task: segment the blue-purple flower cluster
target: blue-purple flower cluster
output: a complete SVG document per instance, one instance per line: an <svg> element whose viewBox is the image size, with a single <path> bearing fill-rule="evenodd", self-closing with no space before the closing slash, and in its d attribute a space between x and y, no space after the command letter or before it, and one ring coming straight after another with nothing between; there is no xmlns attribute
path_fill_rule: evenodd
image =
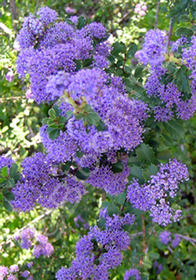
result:
<svg viewBox="0 0 196 280"><path fill-rule="evenodd" d="M126 271L124 276L124 280L129 280L131 276L132 278L130 279L141 280L140 273L137 269L131 269L127 271ZM134 276L134 278L132 277Z"/></svg>
<svg viewBox="0 0 196 280"><path fill-rule="evenodd" d="M146 82L145 86L147 93L150 97L154 97L160 100L160 105L155 106L153 110L154 112L154 117L156 121L162 121L166 122L171 119L175 117L184 120L190 119L193 115L196 109L196 96L195 83L193 79L191 82L191 90L192 94L190 99L184 100L184 93L180 92L174 82L171 82L166 85L161 83L161 75L166 73L165 69L160 69L160 67L155 67L151 72L149 77Z"/></svg>
<svg viewBox="0 0 196 280"><path fill-rule="evenodd" d="M69 24L66 22L60 22L57 20L58 14L47 7L43 7L38 12L36 17L31 15L24 20L23 26L16 39L20 46L21 50L17 60L17 71L23 79L27 73L30 77L32 97L39 103L53 100L52 96L47 92L46 88L48 81L49 75L56 75L61 70L67 73L73 73L76 71L78 63L88 59L91 60L91 64L96 68L105 68L109 66L107 59L112 47L107 43L103 41L107 39L106 29L105 29L102 24L96 22L88 24L81 29L77 29L76 26Z"/></svg>
<svg viewBox="0 0 196 280"><path fill-rule="evenodd" d="M20 233L16 233L14 237L15 241L20 242L20 247L27 250L31 249L32 251L32 256L36 258L39 258L40 256L49 257L53 254L54 249L52 245L48 242L48 238L47 237L43 235L38 233L35 229L36 228L25 228L27 229L23 229ZM23 268L18 265L12 265L9 267L4 266L0 266L0 279L3 280L17 280L25 278L28 280L33 280L33 276L31 275L30 268L35 264L31 261L25 264L27 268L28 269L24 270L24 266L23 264Z"/></svg>
<svg viewBox="0 0 196 280"><path fill-rule="evenodd" d="M26 278L28 280L33 280L33 278L29 271L27 270L22 271L19 265L11 265L10 267L2 266L0 266L0 279L3 280L18 280L22 278ZM28 263L27 266L28 268Z"/></svg>
<svg viewBox="0 0 196 280"><path fill-rule="evenodd" d="M0 169L6 166L8 167L8 170L14 162L11 158L1 156L0 159Z"/></svg>
<svg viewBox="0 0 196 280"><path fill-rule="evenodd" d="M97 226L91 227L89 233L78 241L76 245L76 258L72 262L71 268L62 268L57 272L56 277L59 280L70 280L81 279L85 280L89 279L98 280L108 280L109 274L109 270L116 267L121 264L123 256L122 257L121 251L126 249L129 246L130 240L128 233L122 228L125 224L132 225L134 222L134 216L127 213L122 217L114 214L112 217L108 216L107 209L103 208L100 213L100 218L105 219L105 230L100 230Z"/></svg>
<svg viewBox="0 0 196 280"><path fill-rule="evenodd" d="M179 53L176 59L173 53L167 55L167 45L169 40L163 31L157 29L148 31L145 36L145 39L142 50L138 51L136 55L141 63L150 66L150 75L145 84L146 91L149 97L155 97L160 102L153 108L155 120L159 122L162 121L166 122L175 117L184 120L190 119L196 110L196 92L195 88L196 80L196 76L195 59L196 53L195 49L196 45L196 38L194 35L191 39L191 43L187 38L182 37L172 45L172 50L174 53L178 52L178 47L181 47L182 58L180 60ZM168 74L169 71L166 68L162 63L168 60L171 60L177 67L178 71L185 71L181 68L184 64L189 71L189 81L191 90L191 94L187 97L185 92L179 90L175 82L175 74L171 81L165 84L163 81L163 76ZM179 79L186 79L182 75Z"/></svg>
<svg viewBox="0 0 196 280"><path fill-rule="evenodd" d="M104 68L108 67L108 57L111 51L111 45L106 41L107 37L105 28L99 23L94 22L86 25L80 29L76 29L77 24L70 24L57 21L57 14L50 10L42 8L36 17L31 16L25 20L24 25L17 38L21 48L17 61L17 70L23 79L27 73L30 77L31 87L31 96L39 103L51 101L59 107L60 115L66 118L66 123L56 139L51 140L47 132L49 128L45 124L41 129L41 138L47 153L46 159L40 154L24 161L22 178L13 191L15 195L14 208L22 210L31 210L36 202L46 207L54 207L64 200L74 202L79 199L84 192L81 182L75 181L74 176L69 177L69 173L64 179L51 175L51 169L56 165L72 161L77 168L88 168L91 172L88 183L103 189L113 195L122 192L126 186L129 169L124 161L122 172L113 173L111 165L120 160L119 150L126 154L141 143L144 130L143 122L148 118L148 109L146 104L139 100L131 100L126 93L125 87L120 77L112 77L104 72ZM82 69L78 68L79 63L82 67L86 60L90 61L89 68ZM113 153L115 159L111 162L108 158L108 153ZM32 171L34 176L30 178L26 174ZM103 184L104 176L108 176L107 183ZM107 158L102 164L101 159L105 157ZM35 169L31 170L32 160ZM46 16L43 23L42 13ZM33 29L39 25L39 31ZM50 17L47 21L47 12ZM37 24L29 24L34 21ZM71 117L67 117L71 112Z"/></svg>
<svg viewBox="0 0 196 280"><path fill-rule="evenodd" d="M171 233L168 231L164 231L160 233L159 238L161 242L165 245L168 245L171 241L171 246L174 248L176 248L179 244L181 240L180 236L178 234L174 234L174 239L172 239Z"/></svg>
<svg viewBox="0 0 196 280"><path fill-rule="evenodd" d="M15 199L11 203L15 210L22 211L31 211L37 202L44 207L51 208L59 206L62 202L67 201L73 203L79 200L84 193L84 187L82 183L78 181L75 177L70 175L64 176L58 176L58 166L52 164L50 160L43 153L38 153L30 158L26 158L22 163L23 170L21 175L21 179L17 183L15 187L12 191L15 195Z"/></svg>
<svg viewBox="0 0 196 280"><path fill-rule="evenodd" d="M156 175L152 175L150 180L145 185L140 186L137 179L133 179L131 183L128 187L127 194L127 199L132 203L134 207L144 211L150 211L150 215L153 219L153 221L161 225L165 226L173 221L177 221L180 217L181 213L181 210L175 210L171 208L168 198L174 198L177 194L179 188L179 184L188 180L189 176L188 171L186 165L183 164L175 159L169 161L169 163L164 165L162 163L159 167L159 171Z"/></svg>
<svg viewBox="0 0 196 280"><path fill-rule="evenodd" d="M48 238L45 236L41 234L37 234L39 233L33 228L26 228L18 234L15 234L15 239L16 241L20 241L20 245L22 249L27 249L33 248L33 255L35 258L39 258L42 254L42 256L46 256L48 257L52 255L54 250L53 246L48 242Z"/></svg>

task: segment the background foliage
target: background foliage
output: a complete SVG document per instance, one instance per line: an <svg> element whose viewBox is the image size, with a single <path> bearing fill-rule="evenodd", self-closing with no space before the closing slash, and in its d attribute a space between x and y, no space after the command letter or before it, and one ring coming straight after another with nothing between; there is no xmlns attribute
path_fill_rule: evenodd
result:
<svg viewBox="0 0 196 280"><path fill-rule="evenodd" d="M114 44L110 59L111 65L108 71L122 77L131 96L143 96L144 89L143 85L146 79L146 72L143 66L139 65L133 54L140 49L146 31L155 27L168 31L171 17L173 30L171 40L175 41L179 36L180 28L191 28L195 33L195 22L196 12L189 7L191 1L185 0L172 1L168 0L156 1L150 0L145 2L148 8L146 15L140 16L135 13L135 5L140 1L103 0L71 1L50 0L44 1L12 0L3 2L0 8L0 101L0 155L11 156L19 163L27 156L31 155L36 151L42 151L39 136L39 130L42 118L47 117L48 105L39 105L26 99L25 94L30 86L27 78L23 81L19 80L16 72L15 65L17 50L12 48L17 33L21 27L24 16L33 13L43 5L56 10L62 18L69 17L65 10L68 6L76 10L75 14L86 16L87 22L96 21L102 22L111 34L111 40ZM20 262L22 266L27 260L31 261L32 255L18 247L13 240L13 236L16 231L28 225L33 225L44 234L48 236L55 249L53 256L37 261L32 269L34 279L54 279L56 271L65 265L69 265L75 254L75 242L88 231L88 226L95 224L103 200L112 212L121 205L122 196L113 198L100 191L91 189L82 199L79 204L73 205L66 204L55 210L47 210L38 206L28 213L20 213L10 212L4 207L0 208L0 256L1 265L7 266ZM196 170L196 116L189 121L183 122L154 123L148 132L148 122L146 126L145 143L137 148L129 164L131 168L131 176L137 177L141 180L148 179L155 167L156 159L166 161L171 157L175 157L187 164L192 179L182 187L179 197L180 203L183 209L183 221L166 226L168 231L196 238L195 192ZM196 259L195 242L191 243L190 240L182 239L180 246L174 249L161 243L158 237L163 228L152 223L148 215L144 215L135 209L137 219L133 229L131 229L131 246L124 256L123 265L112 272L111 279L123 279L124 271L134 264L140 265L145 279L180 279L189 280L194 279L196 271ZM164 267L161 272L157 274L156 261ZM10 82L6 78L6 74L11 71L13 76ZM156 21L157 5L160 4L157 23ZM151 149L151 145L156 146L156 155ZM81 220L75 220L81 215ZM143 164L142 169L138 161Z"/></svg>

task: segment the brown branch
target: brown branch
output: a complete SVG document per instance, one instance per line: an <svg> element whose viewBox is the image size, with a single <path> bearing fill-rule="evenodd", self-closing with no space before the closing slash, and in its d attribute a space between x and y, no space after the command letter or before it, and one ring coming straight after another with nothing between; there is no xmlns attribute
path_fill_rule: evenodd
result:
<svg viewBox="0 0 196 280"><path fill-rule="evenodd" d="M170 42L172 34L173 24L173 18L171 17L170 21L168 34L168 38L166 46L166 52L168 53Z"/></svg>
<svg viewBox="0 0 196 280"><path fill-rule="evenodd" d="M11 11L12 21L13 28L15 31L16 28L15 24L15 20L17 20L17 11L16 4L15 0L10 0L10 7Z"/></svg>
<svg viewBox="0 0 196 280"><path fill-rule="evenodd" d="M142 226L143 240L143 251L145 254L146 246L146 238L145 227L144 214L142 214Z"/></svg>
<svg viewBox="0 0 196 280"><path fill-rule="evenodd" d="M156 11L155 22L154 27L156 30L158 23L158 16L159 12L160 0L158 0L157 3L157 7Z"/></svg>

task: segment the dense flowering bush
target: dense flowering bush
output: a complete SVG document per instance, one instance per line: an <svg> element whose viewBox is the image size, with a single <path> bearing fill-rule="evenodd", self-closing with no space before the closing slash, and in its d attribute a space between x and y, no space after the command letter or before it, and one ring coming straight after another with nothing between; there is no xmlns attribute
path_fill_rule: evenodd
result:
<svg viewBox="0 0 196 280"><path fill-rule="evenodd" d="M47 208L56 208L67 202L74 204L79 202L88 192L89 187L99 189L112 200L117 198L121 202L112 208L110 203L102 204L97 225L90 226L88 233L79 239L76 245L76 255L69 268L62 267L56 274L56 279L61 280L91 279L98 280L109 279L111 271L122 264L124 251L130 248L130 228L134 229L134 225L137 214L135 208L145 212L149 212L152 222L164 226L179 221L183 211L173 203L180 190L180 184L189 181L189 173L185 164L178 158L169 158L167 162L162 162L158 157L158 148L152 141L147 142L148 132L161 122L165 125L173 124L177 121L191 119L196 109L195 34L186 38L182 37L174 43L170 53L170 37L166 32L158 29L148 31L145 35L143 47L138 52L129 50L149 72L144 84L143 96L130 98L130 93L123 79L113 74L111 65L115 62L115 55L125 52L123 44L109 44L107 31L101 23L94 22L86 24L83 18L72 15L68 21L61 21L55 11L47 7L42 7L35 16L31 15L26 17L16 40L21 48L17 60L17 71L23 80L28 74L30 82L29 97L39 104L48 103L50 108L41 128L40 135L45 152L38 152L22 161L20 175L16 164L9 158L0 157L0 167L2 171L1 183L11 191L11 198L5 193L5 200L9 201L15 211L30 211L38 204ZM21 249L30 249L34 241L33 257L51 256L55 248L48 242L48 238L43 235L36 235L34 229L26 229L15 239L20 240ZM164 246L171 242L174 249L181 241L180 235L175 235L173 241L169 231L163 231L159 237ZM130 264L124 272L124 279L128 280L132 276L136 279L142 279L139 270ZM9 268L1 266L0 271L2 279L13 279L9 273L18 272L18 268ZM135 12L144 16L148 6L136 4ZM28 279L32 277L28 271L23 271L20 276ZM76 10L66 9L67 14L74 14Z"/></svg>

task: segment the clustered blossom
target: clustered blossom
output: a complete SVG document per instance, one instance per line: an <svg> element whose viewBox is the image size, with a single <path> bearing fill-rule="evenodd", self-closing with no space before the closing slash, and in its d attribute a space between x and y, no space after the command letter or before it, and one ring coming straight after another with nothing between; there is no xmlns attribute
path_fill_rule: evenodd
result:
<svg viewBox="0 0 196 280"><path fill-rule="evenodd" d="M154 107L153 112L154 110L154 117L156 121L162 121L166 122L171 119L175 116L180 119L185 120L190 119L193 115L196 109L196 93L194 90L194 86L193 81L191 82L192 88L192 94L189 100L184 100L184 93L180 92L174 82L171 82L166 85L161 83L161 75L165 74L166 70L160 67L156 67L151 70L150 75L145 84L146 91L149 97L154 97L160 100L160 105Z"/></svg>
<svg viewBox="0 0 196 280"><path fill-rule="evenodd" d="M108 165L97 168L92 171L90 176L86 181L86 183L90 184L95 187L104 189L105 191L111 195L116 195L123 192L128 182L127 178L129 175L130 171L129 167L126 166L126 163L124 163L124 167L122 172L118 173L113 173L111 169Z"/></svg>
<svg viewBox="0 0 196 280"><path fill-rule="evenodd" d="M29 271L25 270L26 271L21 271L20 267L17 265L11 265L10 267L0 266L0 279L3 280L17 280L21 279L20 277L26 278L28 280L33 280L33 277L31 276Z"/></svg>
<svg viewBox="0 0 196 280"><path fill-rule="evenodd" d="M93 126L84 126L83 121L78 119L74 116L68 120L66 126L67 130L54 141L47 140L47 137L43 135L43 142L48 152L52 144L56 145L59 142L61 149L65 155L64 161L66 157L65 149L67 149L70 156L74 157L78 146L85 153L99 155L108 151L109 150L116 150L116 151L122 147L127 151L133 149L142 142L142 135L144 131L141 123L148 117L146 104L138 100L130 100L126 94L122 94L117 88L124 90L119 80L113 78L110 85L110 80L108 77L102 70L94 68L94 69L84 69L71 76L61 72L51 78L47 85L47 93L51 92L50 96L59 97L58 103L62 109L63 115L67 115L63 107L74 112L75 108L71 104L81 104L85 101L101 119L105 126L104 131L99 131ZM70 148L62 148L66 146L70 145Z"/></svg>
<svg viewBox="0 0 196 280"><path fill-rule="evenodd" d="M174 248L176 248L179 244L181 240L181 239L178 234L174 234L174 239L172 239L171 234L169 231L164 231L160 233L159 238L161 242L165 245L168 245L171 241L171 246Z"/></svg>
<svg viewBox="0 0 196 280"><path fill-rule="evenodd" d="M11 158L1 156L0 159L0 169L6 166L8 167L8 170L14 162Z"/></svg>
<svg viewBox="0 0 196 280"><path fill-rule="evenodd" d="M106 30L102 24L94 22L87 25L80 30L75 28L66 22L57 22L57 13L49 8L45 7L39 10L36 17L31 15L24 20L23 27L17 37L21 50L17 60L17 71L23 79L27 73L29 74L31 83L31 89L32 95L36 102L40 103L52 101L52 97L46 93L46 87L49 76L58 74L59 69L68 73L75 73L77 66L76 61L81 61L87 59L92 59L92 63L94 66L102 69L109 66L106 58L110 54L111 48L108 43L100 42L107 39ZM95 48L94 47L93 40L97 40ZM105 51L103 51L103 46L105 46Z"/></svg>
<svg viewBox="0 0 196 280"><path fill-rule="evenodd" d="M179 62L184 64L190 72L189 81L191 91L187 97L185 92L180 92L175 82L175 74L172 80L170 76L171 81L166 84L163 83L163 76L168 74L167 70L161 63L165 60L166 46L166 42L167 38L162 31L156 29L155 31L151 30L146 33L145 40L142 50L138 51L136 55L140 62L146 65L149 64L150 66L150 75L147 80L145 84L146 91L149 97L156 98L157 103L153 109L154 115L155 120L159 122L162 121L166 122L171 119L175 117L183 120L187 120L191 118L196 110L196 90L195 92L196 74L195 60L196 54L195 50L196 48L196 37L192 35L191 41L183 36L175 42L172 46L172 50L174 53L169 54L169 60L171 55ZM174 57L175 53L179 51L179 45L181 48L182 58L180 59Z"/></svg>
<svg viewBox="0 0 196 280"><path fill-rule="evenodd" d="M142 50L138 53L139 59L139 61L145 65L151 64L149 65L154 66L161 65L165 58L166 48L166 44L167 38L166 33L158 29L154 29L156 30L149 30L145 35L145 39Z"/></svg>
<svg viewBox="0 0 196 280"><path fill-rule="evenodd" d="M128 187L127 194L127 199L132 203L134 207L144 211L150 211L150 216L152 216L154 222L164 226L173 221L177 221L181 214L181 210L175 210L171 208L168 198L174 198L176 195L179 187L177 186L181 183L188 180L189 174L186 166L180 162L175 159L169 161L169 163L164 165L162 163L159 167L159 171L156 175L152 175L150 180L145 185L140 186L137 179L133 179L131 183Z"/></svg>
<svg viewBox="0 0 196 280"><path fill-rule="evenodd" d="M79 200L84 193L84 189L83 184L76 180L75 176L66 176L60 179L55 172L56 167L51 162L43 153L38 153L30 158L26 158L22 163L23 171L21 175L21 179L17 183L15 187L12 191L15 196L15 200L11 201L14 208L19 211L29 211L38 203L43 206L49 208L53 208L58 206L61 202L68 201L73 203Z"/></svg>
<svg viewBox="0 0 196 280"><path fill-rule="evenodd" d="M182 37L172 44L172 50L173 52L177 52L179 47L181 47L185 44L189 43L188 39L187 38L182 36Z"/></svg>
<svg viewBox="0 0 196 280"><path fill-rule="evenodd" d="M137 280L141 280L140 274L138 270L136 269L131 269L127 271L126 271L124 276L124 280L128 280L131 278L129 277L135 276L134 279Z"/></svg>
<svg viewBox="0 0 196 280"><path fill-rule="evenodd" d="M27 73L30 77L31 87L30 97L39 103L51 101L58 106L61 115L66 118L65 125L56 139L51 140L47 132L47 124L41 128L41 139L46 150L47 157L39 153L22 163L23 170L21 179L13 190L16 199L11 203L16 210L29 211L38 203L45 207L55 207L64 201L75 202L79 200L84 193L84 183L76 179L70 170L64 177L52 173L55 167L61 169L60 163L74 162L75 169L89 168L91 174L87 183L103 189L113 195L118 194L125 189L129 173L129 169L124 161L122 172L114 173L112 169L112 164L108 159L102 165L99 160L111 152L117 155L122 148L126 154L141 143L144 130L143 122L148 118L148 109L146 104L139 100L130 100L127 94L121 78L117 77L112 77L104 72L104 68L109 66L107 58L112 49L107 40L106 30L101 23L92 22L79 29L75 26L67 23L57 21L57 15L51 10L42 8L38 13L38 17L31 16L25 20L23 27L17 38L21 48L17 61L17 70L23 79ZM85 120L88 116L99 120L100 127ZM87 58L90 62L90 69L80 69ZM35 26L29 28L29 22L35 22L40 31L34 30ZM104 176L109 178L106 183L103 187ZM23 42L23 37L28 38L28 44ZM42 17L48 12L49 19ZM67 119L67 115L71 112L72 116ZM122 159L118 157L117 161Z"/></svg>
<svg viewBox="0 0 196 280"><path fill-rule="evenodd" d="M70 268L62 268L57 272L56 277L59 280L74 280L80 278L85 280L90 279L99 280L108 280L109 274L109 270L116 267L121 264L122 258L121 250L125 250L129 245L130 240L128 234L122 228L124 224L132 225L134 221L134 217L127 213L122 217L114 214L112 217L108 217L107 209L102 209L99 217L105 219L105 230L100 230L97 226L91 227L89 233L78 241L76 245L76 259L73 260Z"/></svg>
<svg viewBox="0 0 196 280"><path fill-rule="evenodd" d="M45 236L41 234L38 234L34 228L26 228L28 229L24 229L20 234L16 234L15 236L15 240L18 241L20 241L20 245L22 249L28 249L33 248L33 255L35 258L39 258L42 254L42 256L46 256L48 257L52 255L54 250L52 245L48 242L48 238ZM31 262L27 264L28 269L29 268L34 264Z"/></svg>

